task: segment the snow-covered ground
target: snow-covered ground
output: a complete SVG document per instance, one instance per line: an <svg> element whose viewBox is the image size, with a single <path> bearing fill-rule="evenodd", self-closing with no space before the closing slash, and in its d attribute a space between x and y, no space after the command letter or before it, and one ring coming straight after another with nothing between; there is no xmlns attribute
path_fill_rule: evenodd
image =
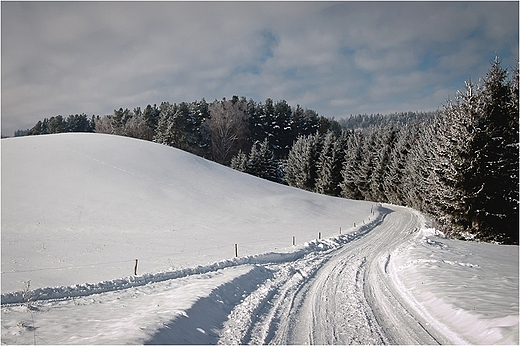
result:
<svg viewBox="0 0 520 346"><path fill-rule="evenodd" d="M2 140L2 343L105 344L150 343L459 343L519 343L518 247L471 243L443 239L427 228L421 213L405 208L322 196L269 182L227 168L170 147L123 137L95 134L63 134ZM138 258L138 275L132 274Z"/></svg>
<svg viewBox="0 0 520 346"><path fill-rule="evenodd" d="M392 252L390 266L395 274L393 280L408 304L415 306L432 323L441 328L451 337L450 341L454 343L487 344L519 344L519 253L518 246L503 246L485 243L465 242L438 237L433 229L423 228L413 237Z"/></svg>

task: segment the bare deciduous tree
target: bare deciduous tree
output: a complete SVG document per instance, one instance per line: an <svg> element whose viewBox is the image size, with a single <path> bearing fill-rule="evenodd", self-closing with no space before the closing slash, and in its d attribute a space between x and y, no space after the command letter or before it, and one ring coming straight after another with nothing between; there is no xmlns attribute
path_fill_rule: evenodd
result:
<svg viewBox="0 0 520 346"><path fill-rule="evenodd" d="M206 123L210 130L211 138L211 148L213 159L217 162L224 164L229 164L232 157L238 153L242 148L247 137L247 120L245 112L245 105L240 102L235 102L225 100L213 102L209 107L210 117Z"/></svg>

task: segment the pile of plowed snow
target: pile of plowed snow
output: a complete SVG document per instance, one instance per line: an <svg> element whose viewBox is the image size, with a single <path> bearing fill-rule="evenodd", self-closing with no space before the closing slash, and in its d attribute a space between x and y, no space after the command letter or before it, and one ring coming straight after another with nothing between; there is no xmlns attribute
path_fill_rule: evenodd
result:
<svg viewBox="0 0 520 346"><path fill-rule="evenodd" d="M345 234L356 222L358 226L372 217L373 203L322 196L263 180L228 168L177 149L145 141L111 135L75 133L2 139L2 293L22 290L30 282L30 288L98 282L132 275L138 258L138 273L150 273L205 264L234 257L236 243L239 256L252 255L292 246L293 236L297 245L321 237L336 235L342 230Z"/></svg>

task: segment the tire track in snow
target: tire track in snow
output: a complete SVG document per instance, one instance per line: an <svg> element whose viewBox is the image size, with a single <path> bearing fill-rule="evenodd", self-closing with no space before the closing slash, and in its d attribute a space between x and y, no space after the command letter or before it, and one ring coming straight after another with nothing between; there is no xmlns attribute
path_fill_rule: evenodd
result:
<svg viewBox="0 0 520 346"><path fill-rule="evenodd" d="M404 208L392 206L397 212L388 216L385 224L381 225L380 240L374 247L373 252L379 255L374 257L364 274L366 282L372 283L364 286L364 294L371 307L377 322L382 328L389 344L440 344L439 336L435 337L431 328L426 328L426 321L412 312L412 308L402 303L402 298L391 281L389 266L391 262L391 252L406 241L420 225L414 212ZM445 339L443 343L450 343Z"/></svg>
<svg viewBox="0 0 520 346"><path fill-rule="evenodd" d="M345 274L340 270L333 276L328 275L331 271L322 269L336 264L340 269L344 264L338 265L337 261L345 261L343 254L342 246L349 243L349 247L361 239L376 226L382 223L389 209L381 208L375 220L363 227L363 231L357 236L325 252L321 251L314 251L298 260L269 267L275 272L276 282L267 282L249 297L245 303L237 306L226 323L219 344L271 344L333 343L321 340L327 332L314 335L319 328L314 328L328 312L336 309L336 304L332 303L327 311L316 312L316 307L320 307L322 303L317 297L334 297L337 287L330 286L330 292L322 292L320 288L332 281L341 282L340 277ZM359 267L356 267L353 273L353 278L359 278ZM339 331L334 333L336 341L341 339ZM381 342L381 338L369 339L372 343ZM243 323L245 316L252 316L248 318L248 323ZM352 315L356 314L357 307L352 310ZM370 313L369 309L365 306L366 315ZM323 278L321 273L326 273ZM321 325L327 325L326 321Z"/></svg>
<svg viewBox="0 0 520 346"><path fill-rule="evenodd" d="M219 343L226 344L369 344L395 343L432 344L447 341L422 318L413 312L413 307L406 306L388 275L391 251L409 238L412 230L421 226L414 212L407 209L393 206L391 210L383 207L381 220L371 225L371 231L340 248L336 248L327 253L309 254L306 258L272 267L278 273L280 282L262 287L249 297L247 309L241 304L236 307L225 324ZM251 312L255 315L249 319L245 328L237 318ZM298 271L302 266L309 271L306 277L298 276ZM289 267L293 269L294 274L289 276Z"/></svg>
<svg viewBox="0 0 520 346"><path fill-rule="evenodd" d="M349 247L336 252L317 272L315 276L307 284L306 288L298 292L300 304L297 309L285 309L286 317L275 337L268 343L279 344L379 344L388 342L383 333L376 322L369 305L363 298L364 278L367 262L364 251L359 251L359 255L354 255Z"/></svg>

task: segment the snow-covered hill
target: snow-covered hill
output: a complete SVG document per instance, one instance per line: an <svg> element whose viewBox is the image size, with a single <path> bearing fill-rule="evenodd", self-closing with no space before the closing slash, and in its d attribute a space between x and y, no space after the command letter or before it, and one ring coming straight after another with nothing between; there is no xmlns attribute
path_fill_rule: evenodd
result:
<svg viewBox="0 0 520 346"><path fill-rule="evenodd" d="M422 215L410 209L322 196L269 182L230 169L172 148L129 138L97 134L63 134L2 140L2 343L122 344L131 343L428 343L518 343L518 247L465 243L440 238L426 228ZM132 275L138 258L138 275ZM235 259L235 243L239 254Z"/></svg>
<svg viewBox="0 0 520 346"><path fill-rule="evenodd" d="M374 204L321 196L270 182L239 172L173 148L149 142L111 135L76 133L2 139L2 292L23 289L25 281L30 280L32 288L100 281L134 274L135 259L139 260L138 273L155 272L175 268L204 264L236 256L233 244L238 244L238 256L254 254L292 245L292 236L298 244L320 237L319 232L325 237L338 234L340 227L344 230L369 218Z"/></svg>

